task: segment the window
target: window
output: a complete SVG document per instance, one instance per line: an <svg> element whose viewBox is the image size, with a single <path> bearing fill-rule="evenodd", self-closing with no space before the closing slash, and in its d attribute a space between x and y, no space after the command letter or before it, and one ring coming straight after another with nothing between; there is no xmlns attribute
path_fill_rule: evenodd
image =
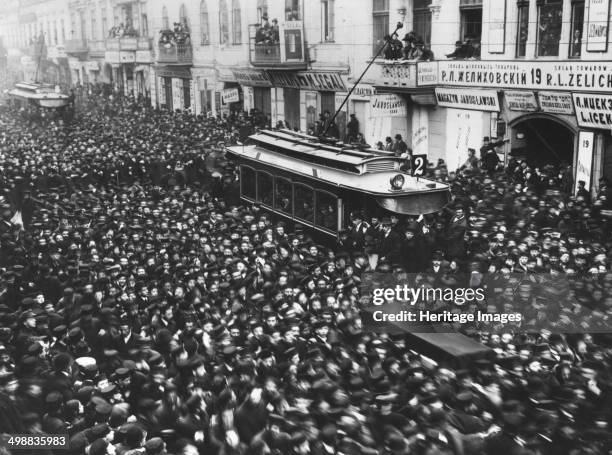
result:
<svg viewBox="0 0 612 455"><path fill-rule="evenodd" d="M109 30L108 26L106 13L106 9L105 8L101 10L102 32L104 37L108 36Z"/></svg>
<svg viewBox="0 0 612 455"><path fill-rule="evenodd" d="M181 4L179 11L179 22L185 27L185 31L188 32L190 31L190 25L188 20L188 16L185 4Z"/></svg>
<svg viewBox="0 0 612 455"><path fill-rule="evenodd" d="M57 45L58 43L58 36L57 21L54 21L53 24L54 45Z"/></svg>
<svg viewBox="0 0 612 455"><path fill-rule="evenodd" d="M92 40L98 39L97 38L97 32L95 15L95 11L93 9L90 14L91 14L91 36Z"/></svg>
<svg viewBox="0 0 612 455"><path fill-rule="evenodd" d="M570 41L569 57L580 57L583 33L584 13L584 1L576 1L572 3L572 13Z"/></svg>
<svg viewBox="0 0 612 455"><path fill-rule="evenodd" d="M142 14L141 17L141 36L146 37L147 37L149 33L148 30L148 18L146 14Z"/></svg>
<svg viewBox="0 0 612 455"><path fill-rule="evenodd" d="M65 29L64 20L62 19L60 20L61 32L61 37L62 43L65 42Z"/></svg>
<svg viewBox="0 0 612 455"><path fill-rule="evenodd" d="M167 30L170 28L169 25L169 21L167 8L164 6L162 9L162 29Z"/></svg>
<svg viewBox="0 0 612 455"><path fill-rule="evenodd" d="M558 56L562 22L562 0L538 0L538 18L537 23L538 27L537 44L537 56Z"/></svg>
<svg viewBox="0 0 612 455"><path fill-rule="evenodd" d="M232 44L241 44L241 11L240 4L239 0L232 0Z"/></svg>
<svg viewBox="0 0 612 455"><path fill-rule="evenodd" d="M526 46L528 37L529 15L529 2L523 2L525 1L517 3L518 13L517 30L516 53L516 57L526 57Z"/></svg>
<svg viewBox="0 0 612 455"><path fill-rule="evenodd" d="M274 205L274 208L282 212L289 214L293 214L292 205L293 200L292 193L292 185L290 181L284 178L276 177L275 180Z"/></svg>
<svg viewBox="0 0 612 455"><path fill-rule="evenodd" d="M242 165L240 167L241 179L240 177L241 191L241 196L254 200L256 199L256 173L254 169L250 167Z"/></svg>
<svg viewBox="0 0 612 455"><path fill-rule="evenodd" d="M338 228L337 223L337 198L333 194L322 191L316 191L315 195L316 211L315 225L335 232Z"/></svg>
<svg viewBox="0 0 612 455"><path fill-rule="evenodd" d="M416 36L422 38L426 45L429 46L431 42L431 12L429 8L432 0L414 0L413 7L413 30Z"/></svg>
<svg viewBox="0 0 612 455"><path fill-rule="evenodd" d="M294 216L310 223L313 223L314 219L314 194L312 188L301 184L296 183L294 186Z"/></svg>
<svg viewBox="0 0 612 455"><path fill-rule="evenodd" d="M298 20L297 21L301 20L301 15L300 0L285 0L285 19L288 21Z"/></svg>
<svg viewBox="0 0 612 455"><path fill-rule="evenodd" d="M273 177L268 173L259 171L257 174L258 183L257 194L257 200L263 204L272 207L273 203Z"/></svg>
<svg viewBox="0 0 612 455"><path fill-rule="evenodd" d="M461 36L463 41L470 40L473 42L480 42L482 31L482 8L461 8Z"/></svg>
<svg viewBox="0 0 612 455"><path fill-rule="evenodd" d="M384 44L384 38L389 32L389 0L373 0L373 54L375 55Z"/></svg>
<svg viewBox="0 0 612 455"><path fill-rule="evenodd" d="M205 0L202 0L200 4L200 17L201 37L201 41L200 41L202 45L209 45L209 20L207 6Z"/></svg>
<svg viewBox="0 0 612 455"><path fill-rule="evenodd" d="M257 19L259 24L263 24L263 16L267 17L268 15L268 11L267 0L257 0Z"/></svg>
<svg viewBox="0 0 612 455"><path fill-rule="evenodd" d="M229 18L226 0L219 0L219 27L220 35L219 42L222 46L229 43Z"/></svg>
<svg viewBox="0 0 612 455"><path fill-rule="evenodd" d="M334 42L334 0L322 0L321 3L322 25L322 41L327 42Z"/></svg>

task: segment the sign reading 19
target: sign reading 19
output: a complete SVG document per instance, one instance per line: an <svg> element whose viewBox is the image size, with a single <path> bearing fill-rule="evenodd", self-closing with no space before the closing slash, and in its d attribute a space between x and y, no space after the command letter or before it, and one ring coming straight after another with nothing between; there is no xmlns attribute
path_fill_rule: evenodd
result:
<svg viewBox="0 0 612 455"><path fill-rule="evenodd" d="M541 84L542 77L541 70L540 68L532 68L531 71L531 76L532 84Z"/></svg>

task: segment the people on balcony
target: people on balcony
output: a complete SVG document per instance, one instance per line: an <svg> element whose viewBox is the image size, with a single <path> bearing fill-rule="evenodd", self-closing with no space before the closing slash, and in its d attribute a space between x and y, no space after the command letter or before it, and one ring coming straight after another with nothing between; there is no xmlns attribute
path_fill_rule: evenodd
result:
<svg viewBox="0 0 612 455"><path fill-rule="evenodd" d="M110 38L137 37L138 36L138 32L134 27L132 23L132 19L127 18L125 26L123 22L116 26L111 27L109 31L108 36Z"/></svg>
<svg viewBox="0 0 612 455"><path fill-rule="evenodd" d="M388 60L428 61L434 59L434 53L426 46L424 41L421 37L417 37L415 33L411 31L404 36L403 40L400 41L395 34L392 38L390 35L385 36L385 40L388 44L384 52L383 57ZM402 47L402 41L406 44Z"/></svg>
<svg viewBox="0 0 612 455"><path fill-rule="evenodd" d="M268 21L268 16L264 14L262 18L262 24L258 28L256 33L255 40L256 44L274 44L279 43L279 33L278 22L276 18L273 18L271 27Z"/></svg>
<svg viewBox="0 0 612 455"><path fill-rule="evenodd" d="M455 50L451 53L446 55L447 58L456 60L471 59L480 59L481 55L481 44L479 40L473 39L468 37L463 41L456 41L455 46Z"/></svg>
<svg viewBox="0 0 612 455"><path fill-rule="evenodd" d="M190 45L190 36L189 29L186 23L182 22L175 22L173 26L173 30L168 29L160 30L159 44L166 47L170 47L176 45Z"/></svg>

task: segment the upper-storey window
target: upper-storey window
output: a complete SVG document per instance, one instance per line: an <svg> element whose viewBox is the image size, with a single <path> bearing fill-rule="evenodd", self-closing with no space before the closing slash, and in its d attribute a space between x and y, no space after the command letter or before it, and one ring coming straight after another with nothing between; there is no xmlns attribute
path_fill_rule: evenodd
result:
<svg viewBox="0 0 612 455"><path fill-rule="evenodd" d="M383 45L385 37L389 32L389 0L373 0L373 54L375 55Z"/></svg>
<svg viewBox="0 0 612 455"><path fill-rule="evenodd" d="M538 16L537 23L538 27L537 42L537 56L559 56L559 47L561 35L562 19L562 14L563 0L538 0Z"/></svg>
<svg viewBox="0 0 612 455"><path fill-rule="evenodd" d="M516 54L517 57L526 57L526 46L528 38L529 14L529 1L519 1L517 5L518 14L517 21Z"/></svg>
<svg viewBox="0 0 612 455"><path fill-rule="evenodd" d="M569 57L574 58L580 57L583 37L584 12L585 6L584 1L574 1L572 4L571 29L569 51Z"/></svg>

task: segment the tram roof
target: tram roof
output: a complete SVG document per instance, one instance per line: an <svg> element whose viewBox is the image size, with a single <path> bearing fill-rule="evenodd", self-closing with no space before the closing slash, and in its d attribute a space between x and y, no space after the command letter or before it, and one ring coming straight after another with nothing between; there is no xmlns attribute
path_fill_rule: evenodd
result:
<svg viewBox="0 0 612 455"><path fill-rule="evenodd" d="M329 166L335 163L342 163L342 168L346 170L346 165L352 165L356 167L368 161L378 159L395 159L393 153L368 149L359 149L349 144L321 142L320 138L284 129L286 130L263 130L249 137L250 142L283 154L289 154L297 157L302 154L303 159L318 158L327 161ZM358 172L355 168L354 172Z"/></svg>
<svg viewBox="0 0 612 455"><path fill-rule="evenodd" d="M294 157L277 153L261 146L253 145L227 147L230 153L251 162L256 169L258 164L265 165L298 175L322 181L335 186L381 196L408 194L417 192L421 193L436 192L448 189L448 185L423 178L416 178L406 174L402 174L405 179L404 187L398 191L392 190L389 183L391 178L401 172L395 170L362 174L358 177L348 172L318 164L301 160Z"/></svg>

